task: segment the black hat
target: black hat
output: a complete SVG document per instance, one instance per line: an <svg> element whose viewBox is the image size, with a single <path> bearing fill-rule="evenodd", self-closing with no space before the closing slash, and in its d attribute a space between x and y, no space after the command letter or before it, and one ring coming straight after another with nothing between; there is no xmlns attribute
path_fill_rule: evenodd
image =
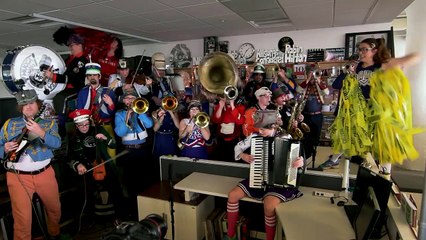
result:
<svg viewBox="0 0 426 240"><path fill-rule="evenodd" d="M75 44L83 44L84 42L84 40L80 35L76 34L72 34L69 38L67 42L67 46L68 46L74 43Z"/></svg>

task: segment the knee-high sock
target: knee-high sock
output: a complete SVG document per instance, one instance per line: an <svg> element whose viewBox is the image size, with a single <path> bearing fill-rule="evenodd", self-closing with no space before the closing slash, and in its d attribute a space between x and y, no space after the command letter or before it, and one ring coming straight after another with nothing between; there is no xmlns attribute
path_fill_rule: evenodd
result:
<svg viewBox="0 0 426 240"><path fill-rule="evenodd" d="M239 217L239 202L234 203L228 202L227 203L227 210L228 228L228 235L229 237L233 237L235 236L237 221Z"/></svg>
<svg viewBox="0 0 426 240"><path fill-rule="evenodd" d="M271 216L265 216L264 219L265 223L266 239L269 240L273 240L275 236L276 226L276 219L275 215Z"/></svg>

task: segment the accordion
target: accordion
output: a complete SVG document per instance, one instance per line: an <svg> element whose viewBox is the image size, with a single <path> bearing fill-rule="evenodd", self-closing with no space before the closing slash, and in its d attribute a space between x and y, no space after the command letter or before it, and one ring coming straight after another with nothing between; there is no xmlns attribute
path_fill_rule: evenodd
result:
<svg viewBox="0 0 426 240"><path fill-rule="evenodd" d="M254 158L254 160L250 165L250 172L249 185L253 188L263 188L267 186L282 187L296 187L297 177L297 169L292 167L293 162L300 156L300 143L291 139L287 139L279 137L264 137L259 136L251 138L251 154Z"/></svg>

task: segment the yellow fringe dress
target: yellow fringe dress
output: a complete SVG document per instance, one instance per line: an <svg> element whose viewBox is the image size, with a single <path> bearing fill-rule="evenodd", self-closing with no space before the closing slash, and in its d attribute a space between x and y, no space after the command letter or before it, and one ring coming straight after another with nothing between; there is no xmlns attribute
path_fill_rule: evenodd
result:
<svg viewBox="0 0 426 240"><path fill-rule="evenodd" d="M365 115L367 111L367 104L359 85L358 81L355 76L351 74L347 74L346 78L343 81L343 85L340 94L338 114L329 129L332 142L332 148L335 153L343 153L343 155L347 157L354 156L365 156L368 151L369 153L372 144L368 128L368 124Z"/></svg>
<svg viewBox="0 0 426 240"><path fill-rule="evenodd" d="M406 159L412 160L418 158L419 154L414 146L413 135L424 131L417 128L413 128L412 123L412 111L411 92L409 82L401 69L397 68L384 70L378 70L373 73L370 79L371 90L370 95L369 107L367 115L369 121L371 125L371 133L373 145L371 150L373 157L381 163L401 163Z"/></svg>

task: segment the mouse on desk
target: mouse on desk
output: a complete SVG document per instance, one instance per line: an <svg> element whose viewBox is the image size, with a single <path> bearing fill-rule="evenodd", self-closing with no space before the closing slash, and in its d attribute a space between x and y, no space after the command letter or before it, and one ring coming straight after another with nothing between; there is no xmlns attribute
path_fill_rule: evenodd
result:
<svg viewBox="0 0 426 240"><path fill-rule="evenodd" d="M335 200L333 199L338 198L342 198L342 200L340 200L337 202L337 206L343 207L341 206L344 206L347 202L348 204L348 199L345 197L339 196L335 196L337 197L331 197L330 200L331 204L334 204L335 202Z"/></svg>

